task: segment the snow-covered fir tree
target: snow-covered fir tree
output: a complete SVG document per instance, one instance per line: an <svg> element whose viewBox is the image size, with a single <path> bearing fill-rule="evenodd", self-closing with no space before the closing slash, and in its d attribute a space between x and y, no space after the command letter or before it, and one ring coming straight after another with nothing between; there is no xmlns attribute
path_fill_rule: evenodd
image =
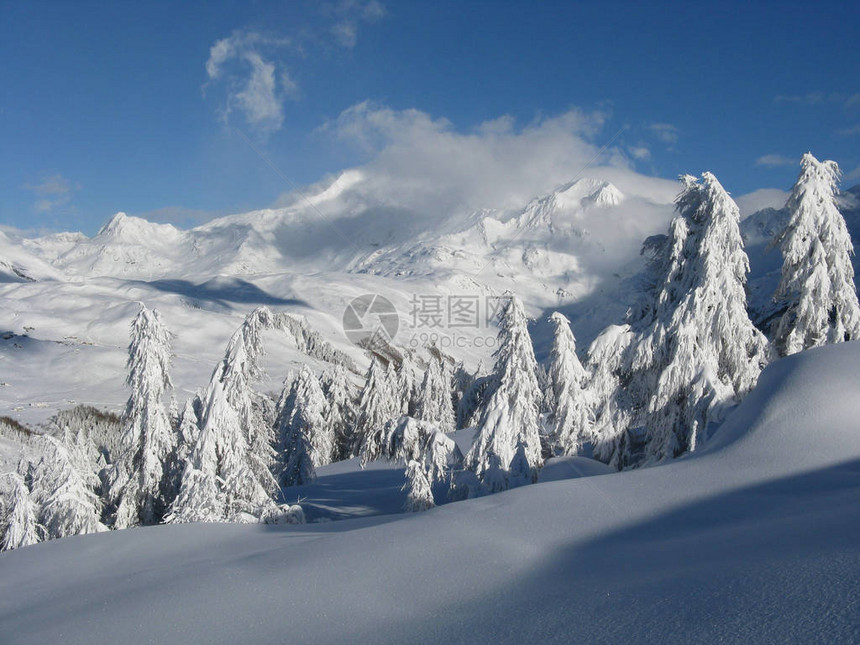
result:
<svg viewBox="0 0 860 645"><path fill-rule="evenodd" d="M452 403L451 375L447 363L438 351L431 352L429 362L419 389L415 409L414 418L432 423L444 432L452 432L455 428L454 410Z"/></svg>
<svg viewBox="0 0 860 645"><path fill-rule="evenodd" d="M619 470L632 465L632 447L628 433L634 412L631 398L628 391L624 386L630 379L631 375L625 362L629 349L636 336L629 325L610 325L594 340L589 348L587 365L590 376L586 386L588 404L593 413L592 438L593 457Z"/></svg>
<svg viewBox="0 0 860 645"><path fill-rule="evenodd" d="M406 416L388 421L384 429L381 456L391 460L406 464L406 482L402 490L408 491L406 511L416 511L425 510L435 505L432 494L432 486L447 479L450 474L450 468L457 468L461 466L463 458L462 454L454 441L431 422L419 420Z"/></svg>
<svg viewBox="0 0 860 645"><path fill-rule="evenodd" d="M169 374L171 358L171 334L163 324L157 311L148 309L142 304L131 326L129 350L127 384L131 391L123 417L123 430L122 451L115 463L110 495L116 506L114 527L119 528L159 522L176 493L172 488L170 459L174 454L178 441L165 404L165 394L172 386Z"/></svg>
<svg viewBox="0 0 860 645"><path fill-rule="evenodd" d="M530 468L535 470L542 465L540 434L540 402L542 397L537 380L537 365L527 326L527 320L520 300L514 296L510 299L501 315L498 348L494 354L496 360L491 393L482 411L479 425L480 429L466 458L467 467L484 480L484 474L491 466L491 454L498 458L502 469L507 470L521 442L524 446L525 454Z"/></svg>
<svg viewBox="0 0 860 645"><path fill-rule="evenodd" d="M455 411L455 426L459 428L459 410L462 402L467 391L469 391L474 381L476 375L470 373L462 362L458 362L454 368L452 374L451 384L452 390L452 406Z"/></svg>
<svg viewBox="0 0 860 645"><path fill-rule="evenodd" d="M395 397L399 405L399 415L415 416L415 412L417 395L417 380L415 374L415 366L413 361L408 354L404 353L403 357L399 364L392 370L389 366L389 376L392 377L392 385Z"/></svg>
<svg viewBox="0 0 860 645"><path fill-rule="evenodd" d="M346 369L342 366L338 365L324 373L322 380L322 386L328 405L326 412L326 423L334 433L336 446L334 460L338 461L350 458L353 451L356 416L354 388L350 380Z"/></svg>
<svg viewBox="0 0 860 645"><path fill-rule="evenodd" d="M334 428L327 423L328 403L317 378L306 365L303 365L287 399L291 399L292 405L289 415L279 414L280 425L278 431L281 449L283 468L279 477L279 484L283 487L306 484L314 481L316 468L331 463L336 448Z"/></svg>
<svg viewBox="0 0 860 645"><path fill-rule="evenodd" d="M433 497L431 484L426 475L423 467L421 463L411 459L407 464L406 471L406 481L401 490L407 491L407 499L404 505L405 512L419 512L428 510L436 505Z"/></svg>
<svg viewBox="0 0 860 645"><path fill-rule="evenodd" d="M399 416L400 406L393 388L390 368L384 365L374 356L367 373L366 381L359 400L355 434L358 448L356 452L361 458L362 466L380 457L382 450L385 423Z"/></svg>
<svg viewBox="0 0 860 645"><path fill-rule="evenodd" d="M783 355L789 355L812 347L860 338L860 307L854 282L854 274L851 258L854 252L851 238L837 204L840 170L834 161L819 162L812 154L806 152L801 161L801 170L787 204L791 220L777 239L784 257L781 280L774 297L783 313L777 322L774 335L776 348Z"/></svg>
<svg viewBox="0 0 860 645"><path fill-rule="evenodd" d="M43 528L38 522L38 507L31 497L30 492L23 477L17 473L6 473L6 477L11 487L3 510L2 523L0 527L0 550L6 551L34 544L40 542L44 532Z"/></svg>
<svg viewBox="0 0 860 645"><path fill-rule="evenodd" d="M590 412L584 388L588 375L577 357L575 340L568 318L555 311L549 319L553 326L554 336L547 376L546 401L550 434L557 451L565 455L573 455L578 453L583 443L591 439L591 427Z"/></svg>
<svg viewBox="0 0 860 645"><path fill-rule="evenodd" d="M479 362L478 368L469 380L469 384L461 396L455 413L456 427L460 429L477 425L480 419L481 412L495 384L495 375L486 374L483 368L483 362Z"/></svg>
<svg viewBox="0 0 860 645"><path fill-rule="evenodd" d="M260 408L254 404L255 393L251 384L262 376L260 362L263 351L262 332L276 325L277 319L268 308L262 307L251 312L229 341L224 358L215 369L202 398L199 437L189 456L179 493L166 519L170 522L203 521L250 521L270 506L277 491L277 483L270 469L275 465L274 431L260 414Z"/></svg>
<svg viewBox="0 0 860 645"><path fill-rule="evenodd" d="M718 419L727 406L735 404L754 386L767 358L767 342L749 319L746 306L745 282L749 267L738 225L739 209L712 174L704 172L701 183L691 176L682 177L684 188L676 200L678 215L671 224L669 236L653 245L655 256L651 266L651 287L644 300L629 318L634 335L619 362L616 394L622 398L628 414L616 414L611 426L598 425L601 432L611 427L614 437L597 437L598 454L613 455L612 461L621 466L632 462L630 428L645 427L644 461L659 461L695 449L698 442L705 438L708 421ZM615 425L621 419L627 427Z"/></svg>
<svg viewBox="0 0 860 645"><path fill-rule="evenodd" d="M44 434L37 439L36 444L42 455L38 462L31 467L28 477L30 481L32 499L39 507L38 523L43 526L48 537L52 539L73 535L93 533L108 530L100 521L101 503L93 489L100 483L94 473L80 473L75 467L72 455L59 439Z"/></svg>
<svg viewBox="0 0 860 645"><path fill-rule="evenodd" d="M202 398L203 393L198 391L195 395L189 398L185 403L179 418L178 429L178 440L176 460L176 464L181 472L188 460L190 452L199 439L202 408Z"/></svg>

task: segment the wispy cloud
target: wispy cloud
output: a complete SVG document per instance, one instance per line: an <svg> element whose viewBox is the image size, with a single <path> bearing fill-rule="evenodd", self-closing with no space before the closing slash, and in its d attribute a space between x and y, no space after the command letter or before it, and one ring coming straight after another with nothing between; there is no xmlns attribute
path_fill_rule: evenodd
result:
<svg viewBox="0 0 860 645"><path fill-rule="evenodd" d="M286 100L299 98L300 88L293 71L301 59L310 56L314 50L351 49L357 45L360 25L377 21L385 16L385 7L377 0L341 0L320 5L319 10L324 18L322 26L297 28L289 35L278 35L245 29L236 30L230 36L220 39L212 45L205 65L207 80L203 86L204 94L211 88L223 88L225 94L218 113L222 121L227 125L238 115L253 133L264 139L284 126Z"/></svg>
<svg viewBox="0 0 860 645"><path fill-rule="evenodd" d="M768 207L778 209L784 206L789 195L787 191L776 189L763 188L735 198L735 201L739 208L742 218L744 218L758 211Z"/></svg>
<svg viewBox="0 0 860 645"><path fill-rule="evenodd" d="M641 161L645 161L651 158L651 152L647 147L643 146L632 146L628 148L628 151L633 158Z"/></svg>
<svg viewBox="0 0 860 645"><path fill-rule="evenodd" d="M359 26L363 23L372 23L384 17L386 12L384 6L376 0L343 0L326 6L326 11L333 18L334 22L330 28L330 32L334 39L336 44L344 48L351 49L356 46Z"/></svg>
<svg viewBox="0 0 860 645"><path fill-rule="evenodd" d="M155 210L130 214L147 220L152 222L167 223L184 228L192 227L211 220L225 213L214 212L198 209L193 209L177 206L166 206Z"/></svg>
<svg viewBox="0 0 860 645"><path fill-rule="evenodd" d="M851 108L860 105L860 93L855 93L850 95L843 92L831 92L815 91L804 94L792 95L777 95L773 100L774 104L791 104L809 106L828 104L839 105L844 108Z"/></svg>
<svg viewBox="0 0 860 645"><path fill-rule="evenodd" d="M39 213L50 213L70 204L72 195L75 191L80 189L80 185L71 181L58 173L43 178L38 184L25 184L23 188L34 193L37 199L34 204L34 210Z"/></svg>
<svg viewBox="0 0 860 645"><path fill-rule="evenodd" d="M648 126L650 131L656 136L658 140L669 146L673 145L678 142L679 133L678 128L672 124L664 123L655 123Z"/></svg>
<svg viewBox="0 0 860 645"><path fill-rule="evenodd" d="M776 154L768 154L757 158L754 165L761 166L773 167L788 166L792 166L798 163L796 159L782 155Z"/></svg>
<svg viewBox="0 0 860 645"><path fill-rule="evenodd" d="M288 38L270 36L250 31L236 31L229 37L217 41L210 49L210 55L206 63L207 81L204 90L213 84L223 84L226 88L226 98L220 112L222 120L227 124L235 113L240 113L249 127L256 133L264 137L283 127L285 99L296 95L298 89L285 66L278 58L280 52L292 44Z"/></svg>
<svg viewBox="0 0 860 645"><path fill-rule="evenodd" d="M860 134L860 124L855 124L854 126L844 129L837 131L837 134L841 136L854 136Z"/></svg>

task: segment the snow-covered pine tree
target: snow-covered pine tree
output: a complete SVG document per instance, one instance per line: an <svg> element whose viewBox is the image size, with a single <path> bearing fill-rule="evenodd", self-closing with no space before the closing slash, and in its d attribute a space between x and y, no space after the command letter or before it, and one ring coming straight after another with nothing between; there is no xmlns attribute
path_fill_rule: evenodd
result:
<svg viewBox="0 0 860 645"><path fill-rule="evenodd" d="M328 404L317 378L306 365L303 365L292 389L292 410L289 416L280 415L281 424L278 431L280 440L283 468L279 477L279 484L283 487L311 483L315 478L315 468L331 463L335 449L335 441L334 428L326 422Z"/></svg>
<svg viewBox="0 0 860 645"><path fill-rule="evenodd" d="M224 358L215 369L202 399L199 438L189 456L178 495L165 519L169 522L204 521L247 521L252 517L257 517L272 504L277 490L277 483L270 470L275 461L273 430L260 416L259 407L254 404L253 382L262 376L260 361L263 352L262 333L275 325L277 319L268 308L261 307L251 312L229 341Z"/></svg>
<svg viewBox="0 0 860 645"><path fill-rule="evenodd" d="M43 435L36 440L36 444L43 455L30 471L29 476L33 500L40 508L38 521L44 528L49 539L60 538L72 535L93 533L108 530L100 521L101 502L92 489L99 483L94 473L79 473L75 467L72 456L62 442L54 437Z"/></svg>
<svg viewBox="0 0 860 645"><path fill-rule="evenodd" d="M382 364L377 358L373 357L367 373L366 381L359 400L356 427L357 452L361 458L362 467L381 456L385 424L390 420L399 416L400 406L395 397L392 386L392 380L389 374L390 369Z"/></svg>
<svg viewBox="0 0 860 645"><path fill-rule="evenodd" d="M431 422L418 420L407 416L402 416L398 419L392 419L385 426L381 455L389 459L405 463L407 467L405 475L407 480L402 489L408 492L405 510L410 511L425 510L435 505L432 494L432 485L448 478L450 472L449 468L457 468L461 466L463 457L455 442Z"/></svg>
<svg viewBox="0 0 860 645"><path fill-rule="evenodd" d="M844 220L837 206L838 185L841 171L833 160L820 162L811 154L806 152L801 161L801 170L787 204L790 216L788 225L777 238L784 257L781 280L774 297L783 312L775 327L775 346L781 355L789 355L812 347L860 338L860 307L854 282L854 273L850 256L854 253L852 242Z"/></svg>
<svg viewBox="0 0 860 645"><path fill-rule="evenodd" d="M404 506L405 512L419 512L428 510L436 505L433 497L431 484L426 475L423 467L421 463L415 460L411 460L407 463L406 472L406 481L401 490L407 491L407 499Z"/></svg>
<svg viewBox="0 0 860 645"><path fill-rule="evenodd" d="M598 454L612 454L614 463L622 465L632 462L629 428L644 427L645 431L644 462L660 461L694 449L705 436L708 421L718 419L726 407L738 402L754 385L767 359L767 342L749 319L746 306L745 282L749 264L738 227L739 209L712 174L704 172L701 183L691 176L682 177L684 187L675 202L679 214L671 224L669 236L655 246L655 258L651 265L652 286L647 299L629 318L635 335L621 359L617 377L629 414L616 414L614 421L625 420L627 427L613 426L614 438L598 437ZM627 442L626 448L617 442Z"/></svg>
<svg viewBox="0 0 860 645"><path fill-rule="evenodd" d="M490 467L490 455L495 455L505 471L509 467L519 444L523 444L529 467L535 470L542 465L541 448L539 431L541 394L537 379L537 365L527 327L527 321L522 305L517 297L512 295L501 316L498 347L494 355L496 360L492 392L482 411L479 424L480 429L466 459L467 467L483 479L483 475Z"/></svg>
<svg viewBox="0 0 860 645"><path fill-rule="evenodd" d="M455 428L454 410L452 404L451 376L447 363L439 353L430 351L430 359L419 390L414 418L432 423L443 432L452 432Z"/></svg>
<svg viewBox="0 0 860 645"><path fill-rule="evenodd" d="M181 473L192 449L199 439L202 408L201 392L198 391L195 395L189 398L184 405L182 412L179 419L178 430L177 463Z"/></svg>
<svg viewBox="0 0 860 645"><path fill-rule="evenodd" d="M403 357L399 364L392 371L391 364L389 367L389 375L392 379L392 385L395 397L399 406L399 415L414 416L417 396L417 386L414 363L408 354L404 352Z"/></svg>
<svg viewBox="0 0 860 645"><path fill-rule="evenodd" d="M631 375L625 363L629 348L635 337L631 327L626 325L610 325L593 341L588 351L587 369L590 376L586 386L588 404L594 415L591 436L594 458L620 470L632 465L630 440L628 433L633 413L633 405L625 385L630 379Z"/></svg>
<svg viewBox="0 0 860 645"><path fill-rule="evenodd" d="M496 385L496 379L494 374L485 374L482 360L470 379L468 388L464 390L457 407L455 415L457 429L467 428L475 425L479 422L481 413L489 396Z"/></svg>
<svg viewBox="0 0 860 645"><path fill-rule="evenodd" d="M165 403L165 394L172 386L169 374L171 358L171 336L156 310L149 310L142 304L132 324L129 348L127 384L131 391L123 418L122 451L115 463L110 496L116 507L114 528L124 528L137 525L159 523L175 494L170 477L172 469L170 462L178 443Z"/></svg>
<svg viewBox="0 0 860 645"><path fill-rule="evenodd" d="M346 369L339 365L323 374L322 385L328 404L326 415L326 423L334 432L336 446L334 460L340 461L351 457L354 443L354 434L356 417L354 388L349 379Z"/></svg>
<svg viewBox="0 0 860 645"><path fill-rule="evenodd" d="M547 380L546 396L551 437L559 453L566 455L573 455L578 453L583 443L591 438L591 425L590 412L584 387L589 376L577 358L575 340L568 318L556 311L548 318L554 327L554 339L551 351Z"/></svg>
<svg viewBox="0 0 860 645"><path fill-rule="evenodd" d="M11 487L0 526L0 546L0 550L5 551L35 544L41 541L44 530L38 522L38 507L31 498L29 490L23 477L17 473L6 473Z"/></svg>
<svg viewBox="0 0 860 645"><path fill-rule="evenodd" d="M476 377L467 370L462 362L458 362L454 368L452 374L451 386L452 390L452 406L455 411L455 425L459 428L459 416L458 411L466 393L470 389L475 378Z"/></svg>

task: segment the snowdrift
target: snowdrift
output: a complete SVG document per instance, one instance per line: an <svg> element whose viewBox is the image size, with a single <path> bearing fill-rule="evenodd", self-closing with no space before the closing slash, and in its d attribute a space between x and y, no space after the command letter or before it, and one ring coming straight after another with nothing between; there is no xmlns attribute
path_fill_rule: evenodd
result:
<svg viewBox="0 0 860 645"><path fill-rule="evenodd" d="M860 592L860 395L860 342L806 352L775 363L763 373L758 387L729 417L704 450L662 467L543 483L418 514L366 518L294 527L183 525L149 527L45 543L0 555L0 622L4 642L272 642L606 642L702 643L717 642L857 642L858 618L855 600Z"/></svg>

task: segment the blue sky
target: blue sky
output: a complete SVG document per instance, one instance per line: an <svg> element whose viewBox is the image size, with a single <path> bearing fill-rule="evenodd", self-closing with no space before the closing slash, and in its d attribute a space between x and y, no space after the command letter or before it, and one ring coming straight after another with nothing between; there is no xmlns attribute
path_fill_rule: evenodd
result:
<svg viewBox="0 0 860 645"><path fill-rule="evenodd" d="M711 169L735 196L761 188L789 188L803 151L838 161L845 174L844 186L860 182L860 78L856 48L857 5L688 3L456 2L406 2L355 0L327 2L23 2L8 0L0 4L0 224L31 230L81 230L91 235L117 210L187 226L213 216L276 205L283 194L349 167L369 163L392 148L405 150L399 161L410 166L409 153L456 135L462 145L480 145L502 132L526 160L540 155L544 138L528 135L554 127L596 149L610 141L613 155L642 173L667 178Z"/></svg>

